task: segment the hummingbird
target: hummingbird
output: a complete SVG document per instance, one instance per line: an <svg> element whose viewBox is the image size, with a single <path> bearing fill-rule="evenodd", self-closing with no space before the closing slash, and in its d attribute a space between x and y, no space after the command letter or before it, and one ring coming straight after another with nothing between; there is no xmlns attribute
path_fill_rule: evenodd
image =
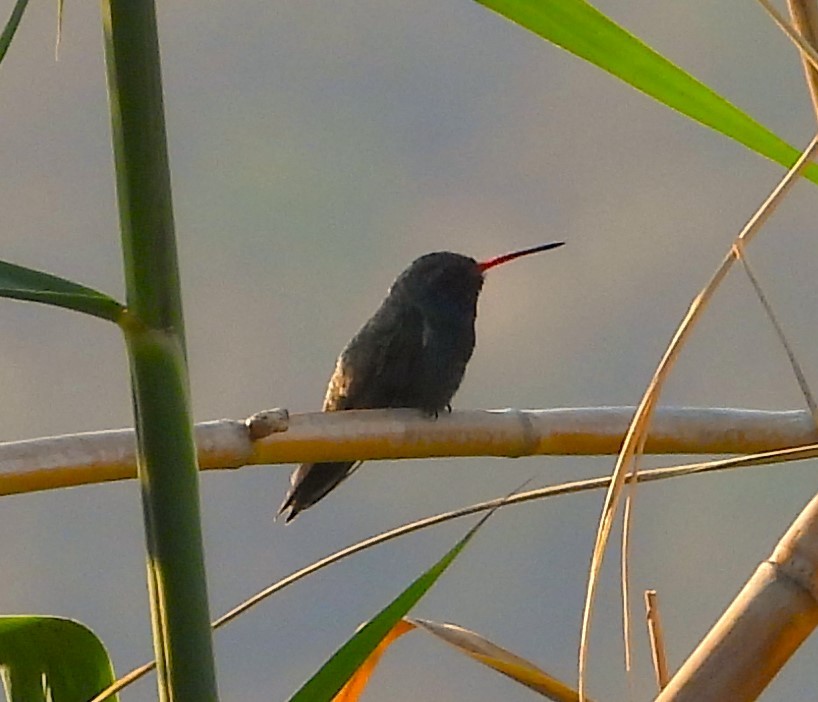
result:
<svg viewBox="0 0 818 702"><path fill-rule="evenodd" d="M329 412L356 409L396 408L416 408L435 419L442 410L452 411L450 403L460 385L475 345L476 305L488 270L517 258L563 246L564 242L554 242L512 252L483 261L448 251L430 253L417 258L397 277L379 308L347 344L338 358L326 392L322 411ZM318 502L353 472L362 461L303 463L292 473L290 489L278 512L279 516L289 510L285 523L291 522L300 512Z"/></svg>

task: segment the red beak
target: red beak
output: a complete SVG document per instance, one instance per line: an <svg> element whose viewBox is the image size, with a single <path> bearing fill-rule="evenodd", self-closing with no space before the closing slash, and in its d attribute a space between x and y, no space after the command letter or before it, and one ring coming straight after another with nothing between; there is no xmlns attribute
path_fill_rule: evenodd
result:
<svg viewBox="0 0 818 702"><path fill-rule="evenodd" d="M483 273L492 268L523 256L556 248L564 245L565 242L553 242L509 253L484 261L477 263L479 270Z"/></svg>

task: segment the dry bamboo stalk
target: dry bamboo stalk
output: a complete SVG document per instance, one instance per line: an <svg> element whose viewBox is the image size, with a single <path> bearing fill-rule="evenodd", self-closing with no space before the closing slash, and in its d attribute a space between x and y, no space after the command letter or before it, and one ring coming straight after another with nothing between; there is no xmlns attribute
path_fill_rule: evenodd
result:
<svg viewBox="0 0 818 702"><path fill-rule="evenodd" d="M722 702L748 702L756 699L794 652L818 624L818 497L814 497L778 544L769 560L762 563L737 597L658 697L655 702Z"/></svg>
<svg viewBox="0 0 818 702"><path fill-rule="evenodd" d="M632 406L538 410L457 411L433 421L410 410L373 410L293 415L285 423L283 411L255 414L251 422L225 419L197 424L196 431L200 467L206 470L323 460L420 458L454 456L603 455L617 453L634 410ZM750 454L818 442L818 434L808 412L696 408L659 408L645 450L654 454ZM135 476L134 439L131 428L69 435L0 444L0 495L12 494L131 478Z"/></svg>
<svg viewBox="0 0 818 702"><path fill-rule="evenodd" d="M659 690L664 689L667 685L669 677L663 628L658 603L658 598L655 590L648 590L644 593L646 613L646 619L650 646L656 679Z"/></svg>

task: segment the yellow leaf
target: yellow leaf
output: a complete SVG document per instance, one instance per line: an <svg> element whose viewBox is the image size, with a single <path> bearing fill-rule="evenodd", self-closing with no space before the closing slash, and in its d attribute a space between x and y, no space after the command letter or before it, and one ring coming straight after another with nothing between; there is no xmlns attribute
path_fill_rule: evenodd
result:
<svg viewBox="0 0 818 702"><path fill-rule="evenodd" d="M386 649L399 637L415 628L414 624L406 620L400 620L369 656L333 699L333 702L357 702L366 686L373 671Z"/></svg>

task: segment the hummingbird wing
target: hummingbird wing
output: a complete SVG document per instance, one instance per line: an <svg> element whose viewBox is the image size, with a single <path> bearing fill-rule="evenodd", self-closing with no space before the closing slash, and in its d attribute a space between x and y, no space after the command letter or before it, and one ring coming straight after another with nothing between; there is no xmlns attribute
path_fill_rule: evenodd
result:
<svg viewBox="0 0 818 702"><path fill-rule="evenodd" d="M352 339L339 357L325 396L323 411L417 406L415 389L421 364L424 339L424 322L420 311L413 306L391 304L388 297L383 305ZM285 523L292 521L298 513L316 503L337 486L360 465L360 461L303 463L292 473L290 489L279 511L279 515L290 509Z"/></svg>
<svg viewBox="0 0 818 702"><path fill-rule="evenodd" d="M324 411L402 407L418 407L418 385L422 378L424 349L426 336L423 315L418 308L406 304L390 305L385 304L352 339L339 358L325 398Z"/></svg>

